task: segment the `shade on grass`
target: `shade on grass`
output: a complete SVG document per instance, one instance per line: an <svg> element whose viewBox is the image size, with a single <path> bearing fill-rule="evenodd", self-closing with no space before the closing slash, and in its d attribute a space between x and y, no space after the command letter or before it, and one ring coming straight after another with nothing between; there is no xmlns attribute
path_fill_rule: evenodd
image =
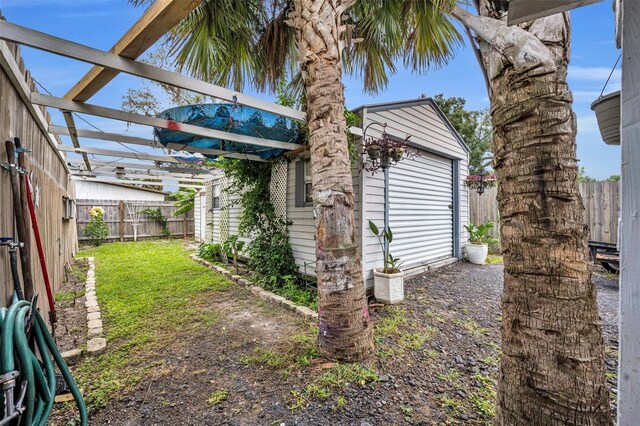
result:
<svg viewBox="0 0 640 426"><path fill-rule="evenodd" d="M211 327L220 319L220 313L202 303L213 292L226 289L232 284L223 277L212 273L206 268L192 261L180 240L163 240L106 244L81 251L78 256L94 256L96 264L96 287L108 344L107 352L95 358L87 358L78 366L76 374L80 383L85 389L90 408L97 408L105 405L110 397L124 389L134 386L153 365L145 361L149 355L169 343L179 333L201 327Z"/></svg>

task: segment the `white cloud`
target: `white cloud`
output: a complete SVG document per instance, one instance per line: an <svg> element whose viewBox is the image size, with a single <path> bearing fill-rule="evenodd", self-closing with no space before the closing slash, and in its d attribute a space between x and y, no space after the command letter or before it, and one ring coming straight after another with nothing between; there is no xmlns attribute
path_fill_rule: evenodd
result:
<svg viewBox="0 0 640 426"><path fill-rule="evenodd" d="M611 68L603 67L591 67L569 66L568 73L568 78L572 80L581 81L601 82L603 85L611 72ZM609 84L615 83L619 84L621 79L621 70L619 69L614 70Z"/></svg>
<svg viewBox="0 0 640 426"><path fill-rule="evenodd" d="M586 116L578 117L577 121L578 129L578 134L581 135L599 132L599 129L595 115L594 114Z"/></svg>

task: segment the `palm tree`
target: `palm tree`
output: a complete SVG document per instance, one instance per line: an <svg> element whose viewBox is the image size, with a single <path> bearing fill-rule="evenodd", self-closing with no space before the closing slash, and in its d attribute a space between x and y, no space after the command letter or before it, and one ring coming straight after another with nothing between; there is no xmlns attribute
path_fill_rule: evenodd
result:
<svg viewBox="0 0 640 426"><path fill-rule="evenodd" d="M560 14L511 27L506 26L506 2L475 0L478 16L455 6L451 13L467 28L489 88L493 129L493 164L498 180L498 195L504 263L504 292L502 302L502 353L495 425L549 425L553 424L612 425L605 374L603 337L587 250L587 235L583 220L583 203L578 188L578 167L576 157L576 120L566 79L570 47L570 22L568 14Z"/></svg>
<svg viewBox="0 0 640 426"><path fill-rule="evenodd" d="M175 194L175 199L174 206L178 207L172 216L178 216L187 213L193 209L195 205L195 196L198 191L193 188L180 188Z"/></svg>
<svg viewBox="0 0 640 426"><path fill-rule="evenodd" d="M366 91L374 92L384 88L399 59L418 73L442 64L451 57L452 47L462 40L442 9L451 0L374 0L357 2L353 0L204 0L170 35L168 42L178 67L201 79L239 90L249 85L260 90L275 90L287 76L291 77L290 90L304 95L308 123L314 208L316 215L316 243L319 327L319 350L328 357L348 361L355 361L366 358L373 351L373 335L368 312L354 214L354 198L345 122L342 70L363 76ZM141 4L145 0L132 0Z"/></svg>

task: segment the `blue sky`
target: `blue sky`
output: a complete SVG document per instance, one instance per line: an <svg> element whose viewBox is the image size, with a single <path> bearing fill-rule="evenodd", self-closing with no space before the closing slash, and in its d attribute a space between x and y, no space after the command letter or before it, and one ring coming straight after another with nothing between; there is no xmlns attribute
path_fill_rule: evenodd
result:
<svg viewBox="0 0 640 426"><path fill-rule="evenodd" d="M620 148L605 145L600 137L594 113L590 109L591 102L597 98L620 53L614 42L614 19L609 0L572 11L572 49L569 77L570 87L574 94L574 109L578 118L578 156L588 175L601 179L620 172ZM142 14L143 9L130 6L125 0L0 0L1 13L11 22L93 47L108 50ZM416 75L399 67L399 72L391 78L386 90L376 95L363 94L361 81L356 77L345 76L347 106L351 108L364 104L414 98L423 93L431 96L440 93L450 96L465 97L470 108L479 109L488 107L489 103L481 72L469 47L459 47L454 59L447 66L424 75ZM23 56L32 76L56 96L63 96L91 66L86 64L24 47ZM128 88L139 87L143 84L141 79L121 74L89 101L95 104L118 108ZM127 126L123 123L96 117L84 116L103 131L122 132L151 138L151 129L140 126ZM620 88L619 64L606 89L605 94ZM115 149L119 148L106 142L82 141L83 145ZM52 111L55 124L63 123L60 115ZM255 94L268 99L273 98L267 94ZM79 127L86 128L85 123L77 122ZM144 148L134 147L138 151Z"/></svg>

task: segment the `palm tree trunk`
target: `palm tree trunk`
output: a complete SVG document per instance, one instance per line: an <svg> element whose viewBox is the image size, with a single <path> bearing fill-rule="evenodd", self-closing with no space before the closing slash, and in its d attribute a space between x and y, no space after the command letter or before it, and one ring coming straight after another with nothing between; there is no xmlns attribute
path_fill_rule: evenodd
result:
<svg viewBox="0 0 640 426"><path fill-rule="evenodd" d="M485 17L472 16L458 9L452 13L462 22L473 29L481 40L481 49L491 88L491 113L494 130L494 166L499 185L498 194L504 262L504 290L502 302L502 350L495 425L612 425L605 373L603 336L587 248L587 231L583 219L583 203L578 188L578 166L576 158L576 121L566 77L570 46L570 27L568 15L557 15L517 27L506 27L488 1L481 1L480 11Z"/></svg>
<svg viewBox="0 0 640 426"><path fill-rule="evenodd" d="M309 134L314 210L316 225L316 270L318 285L319 349L323 355L345 361L356 361L364 359L373 352L373 332L368 310L354 215L354 196L344 113L344 94L341 76L341 14L349 6L339 0L296 0L289 21L297 30L298 55L300 60L306 96L306 105Z"/></svg>

